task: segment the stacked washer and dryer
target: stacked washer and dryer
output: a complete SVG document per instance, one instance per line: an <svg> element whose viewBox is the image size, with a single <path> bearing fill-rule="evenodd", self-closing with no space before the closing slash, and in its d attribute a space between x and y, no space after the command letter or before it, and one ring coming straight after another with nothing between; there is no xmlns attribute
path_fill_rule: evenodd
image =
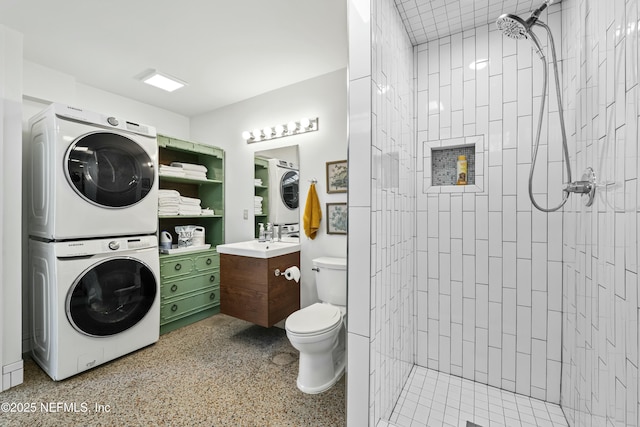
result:
<svg viewBox="0 0 640 427"><path fill-rule="evenodd" d="M157 242L157 149L156 130L152 127L59 104L53 104L30 120L30 187L28 196L30 332L33 358L52 379L61 380L129 353L156 342L159 337L159 266Z"/></svg>

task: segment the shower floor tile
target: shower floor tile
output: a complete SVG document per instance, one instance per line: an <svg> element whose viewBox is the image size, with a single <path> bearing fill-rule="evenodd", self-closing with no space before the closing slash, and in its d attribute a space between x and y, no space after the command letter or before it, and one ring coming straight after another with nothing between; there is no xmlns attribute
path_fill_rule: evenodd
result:
<svg viewBox="0 0 640 427"><path fill-rule="evenodd" d="M442 373L415 365L403 390L389 421L379 421L377 427L531 427L568 427L567 423L561 408L557 405L458 377Z"/></svg>

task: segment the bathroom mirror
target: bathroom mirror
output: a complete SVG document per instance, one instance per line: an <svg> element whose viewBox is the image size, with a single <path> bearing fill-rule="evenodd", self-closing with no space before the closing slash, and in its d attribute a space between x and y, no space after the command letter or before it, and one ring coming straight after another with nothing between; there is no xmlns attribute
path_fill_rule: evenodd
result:
<svg viewBox="0 0 640 427"><path fill-rule="evenodd" d="M300 218L299 193L299 154L297 145L293 145L274 149L257 151L254 154L255 177L254 188L254 206L255 224L254 237L258 237L260 223L270 223L279 225L283 239L289 241L299 241L300 230L299 225Z"/></svg>

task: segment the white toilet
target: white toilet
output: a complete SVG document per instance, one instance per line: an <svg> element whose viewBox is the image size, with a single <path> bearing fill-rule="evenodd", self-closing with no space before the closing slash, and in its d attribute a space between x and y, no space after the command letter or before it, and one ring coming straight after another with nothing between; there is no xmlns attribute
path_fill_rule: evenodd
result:
<svg viewBox="0 0 640 427"><path fill-rule="evenodd" d="M347 292L346 287L346 258L322 257L313 260L318 296L322 303L316 303L295 312L286 319L285 326L287 335L292 345L300 352L299 367L297 382L298 388L305 393L314 394L323 392L330 388L341 378L345 368L345 329Z"/></svg>

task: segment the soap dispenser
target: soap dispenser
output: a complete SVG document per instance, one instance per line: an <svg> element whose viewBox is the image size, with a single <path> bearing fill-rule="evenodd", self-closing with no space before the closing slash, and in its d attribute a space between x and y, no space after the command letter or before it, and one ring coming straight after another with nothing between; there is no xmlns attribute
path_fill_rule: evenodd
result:
<svg viewBox="0 0 640 427"><path fill-rule="evenodd" d="M258 240L260 242L265 242L266 240L264 225L263 223L259 223L259 227Z"/></svg>

